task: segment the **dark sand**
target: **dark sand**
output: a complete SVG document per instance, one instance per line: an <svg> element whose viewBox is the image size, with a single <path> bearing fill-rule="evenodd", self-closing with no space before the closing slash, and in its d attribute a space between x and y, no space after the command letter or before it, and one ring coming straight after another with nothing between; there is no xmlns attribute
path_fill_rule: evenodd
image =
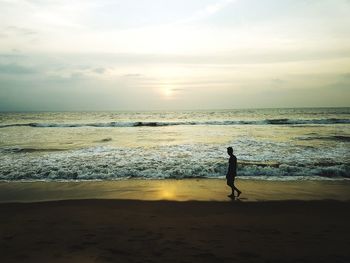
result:
<svg viewBox="0 0 350 263"><path fill-rule="evenodd" d="M0 203L0 262L8 263L13 262L329 262L350 262L350 202L336 201L286 201L252 202L237 201L231 202L208 202L191 201L185 202L163 201L109 200L67 200L61 201L30 203Z"/></svg>
<svg viewBox="0 0 350 263"><path fill-rule="evenodd" d="M38 183L0 183L0 255L0 263L22 262L187 262L350 262L350 183L346 181L320 182L316 181L296 182L238 181L237 185L243 190L242 199L233 201L226 197L230 192L224 180L128 180L114 182Z"/></svg>

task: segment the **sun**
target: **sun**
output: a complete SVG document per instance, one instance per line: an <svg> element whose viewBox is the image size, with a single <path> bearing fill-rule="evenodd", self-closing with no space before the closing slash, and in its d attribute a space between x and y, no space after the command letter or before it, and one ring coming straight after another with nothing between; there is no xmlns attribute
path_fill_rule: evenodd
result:
<svg viewBox="0 0 350 263"><path fill-rule="evenodd" d="M174 96L174 91L172 86L167 84L168 85L165 85L161 86L160 90L163 98L166 99L172 99Z"/></svg>
<svg viewBox="0 0 350 263"><path fill-rule="evenodd" d="M172 97L173 92L171 88L166 87L166 88L163 89L163 93L166 98L168 98Z"/></svg>

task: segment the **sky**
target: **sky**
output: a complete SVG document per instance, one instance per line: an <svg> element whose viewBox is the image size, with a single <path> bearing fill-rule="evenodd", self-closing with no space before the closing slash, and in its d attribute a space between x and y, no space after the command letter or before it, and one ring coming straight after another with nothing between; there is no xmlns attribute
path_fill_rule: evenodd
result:
<svg viewBox="0 0 350 263"><path fill-rule="evenodd" d="M350 107L350 0L122 0L0 0L0 111L58 111L103 110L154 110L199 109L262 108L287 107Z"/></svg>

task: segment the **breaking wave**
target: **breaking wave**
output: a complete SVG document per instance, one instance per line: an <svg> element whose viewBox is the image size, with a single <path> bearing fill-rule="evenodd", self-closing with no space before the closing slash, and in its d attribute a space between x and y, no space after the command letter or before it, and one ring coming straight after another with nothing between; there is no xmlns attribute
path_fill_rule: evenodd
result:
<svg viewBox="0 0 350 263"><path fill-rule="evenodd" d="M297 139L302 140L327 140L331 141L346 142L350 142L350 136L339 135L335 135L333 136L316 136L300 137Z"/></svg>
<svg viewBox="0 0 350 263"><path fill-rule="evenodd" d="M44 152L53 152L64 151L67 149L55 148L40 148L22 147L3 147L1 148L0 149L0 153L27 153Z"/></svg>
<svg viewBox="0 0 350 263"><path fill-rule="evenodd" d="M94 123L34 123L8 124L0 125L0 128L15 127L28 127L41 128L50 127L63 128L86 127L152 127L172 126L181 125L219 125L217 126L224 125L320 125L343 124L350 124L350 119L326 118L328 119L276 119L254 120L244 120L210 121L191 121L169 122L116 122Z"/></svg>
<svg viewBox="0 0 350 263"><path fill-rule="evenodd" d="M220 157L216 154L210 155L211 149L191 155L194 149L188 145L181 148L168 147L145 153L141 152L139 148L133 149L98 147L60 152L43 153L44 155L32 155L23 150L6 154L2 158L0 173L0 180L10 181L33 180L55 181L68 180L113 180L134 178L151 179L166 179L203 178L224 178L227 170L227 159ZM333 160L313 161L308 162L296 160L293 158L289 160L275 161L239 159L238 166L238 177L247 178L275 180L305 180L318 178L324 180L350 180L350 163Z"/></svg>

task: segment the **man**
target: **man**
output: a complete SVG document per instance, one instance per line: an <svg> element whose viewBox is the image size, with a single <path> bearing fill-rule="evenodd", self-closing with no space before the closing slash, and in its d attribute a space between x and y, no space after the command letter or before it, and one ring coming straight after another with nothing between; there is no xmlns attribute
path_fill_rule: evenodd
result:
<svg viewBox="0 0 350 263"><path fill-rule="evenodd" d="M230 156L229 160L229 164L228 171L226 177L227 181L227 185L231 187L232 191L232 194L227 197L235 198L234 192L236 189L237 193L237 197L239 197L242 192L234 185L234 181L237 174L237 159L235 155L233 153L233 149L232 147L228 147L227 150L228 155Z"/></svg>

